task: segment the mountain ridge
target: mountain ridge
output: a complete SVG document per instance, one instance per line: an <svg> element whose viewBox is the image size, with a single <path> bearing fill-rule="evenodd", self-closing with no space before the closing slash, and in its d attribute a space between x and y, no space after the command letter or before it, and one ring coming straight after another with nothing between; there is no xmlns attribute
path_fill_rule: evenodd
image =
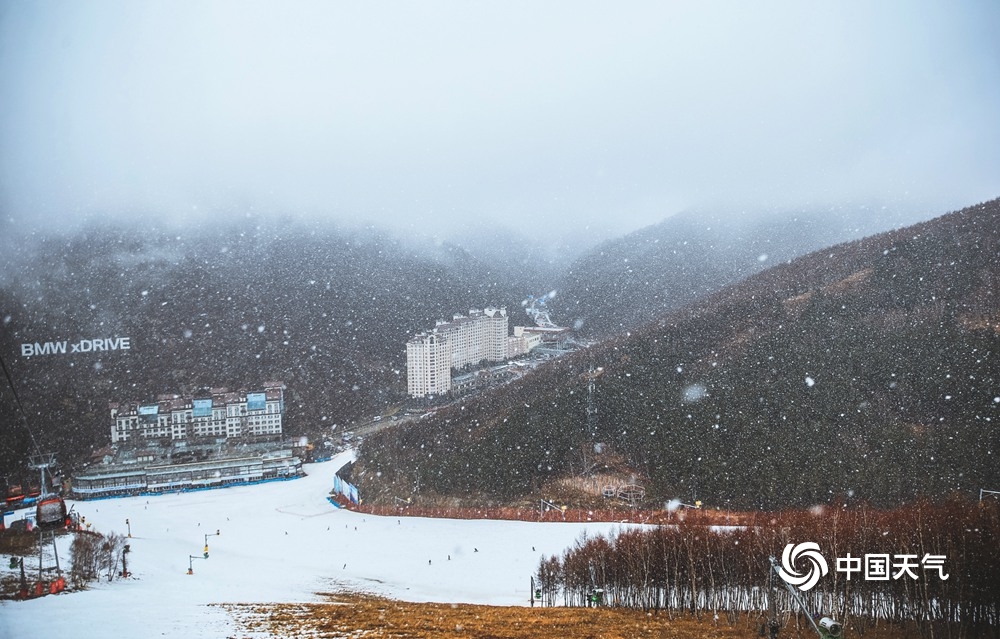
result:
<svg viewBox="0 0 1000 639"><path fill-rule="evenodd" d="M906 228L823 249L727 287L687 307L541 369L512 386L438 414L438 419L384 438L369 438L362 447L359 471L375 496L384 490L474 495L501 501L535 495L584 470L588 446L601 441L626 460L628 469L647 482L654 496L746 508L806 506L840 497L893 505L920 495L939 496L1000 481L994 460L1000 446L993 420L1000 420L1000 403L991 389L998 384L1000 249L1000 200L994 200ZM585 375L592 366L604 370L595 393L599 419L598 433L587 433Z"/></svg>
<svg viewBox="0 0 1000 639"><path fill-rule="evenodd" d="M606 241L573 262L558 286L559 294L551 304L554 315L566 318L567 325L579 325L586 336L603 337L634 328L662 314L689 304L725 286L742 280L769 267L822 248L902 226L917 219L916 215L888 209L873 214L872 206L858 206L731 212L720 209L691 209L617 239Z"/></svg>

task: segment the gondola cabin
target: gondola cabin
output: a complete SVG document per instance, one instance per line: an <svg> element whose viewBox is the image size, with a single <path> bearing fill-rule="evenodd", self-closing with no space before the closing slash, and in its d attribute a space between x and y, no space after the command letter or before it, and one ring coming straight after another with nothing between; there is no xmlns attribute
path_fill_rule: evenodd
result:
<svg viewBox="0 0 1000 639"><path fill-rule="evenodd" d="M43 530L48 529L61 529L67 527L70 523L65 502L61 497L50 495L38 500L36 507L36 527Z"/></svg>
<svg viewBox="0 0 1000 639"><path fill-rule="evenodd" d="M25 495L22 486L19 484L8 485L5 501L7 509L19 508L22 504L25 498Z"/></svg>
<svg viewBox="0 0 1000 639"><path fill-rule="evenodd" d="M29 506L36 505L41 499L42 495L40 487L37 485L30 485L27 491L22 502L22 506Z"/></svg>

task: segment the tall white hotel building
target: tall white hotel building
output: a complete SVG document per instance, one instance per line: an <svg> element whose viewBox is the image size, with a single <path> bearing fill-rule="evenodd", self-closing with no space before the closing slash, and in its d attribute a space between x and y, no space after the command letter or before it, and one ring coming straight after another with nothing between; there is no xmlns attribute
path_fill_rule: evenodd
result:
<svg viewBox="0 0 1000 639"><path fill-rule="evenodd" d="M416 334L407 342L407 373L408 393L415 398L446 393L451 390L451 371L465 366L504 361L508 358L508 319L506 308L486 308L482 310L472 309L467 316L455 315L451 321L439 321L433 330Z"/></svg>

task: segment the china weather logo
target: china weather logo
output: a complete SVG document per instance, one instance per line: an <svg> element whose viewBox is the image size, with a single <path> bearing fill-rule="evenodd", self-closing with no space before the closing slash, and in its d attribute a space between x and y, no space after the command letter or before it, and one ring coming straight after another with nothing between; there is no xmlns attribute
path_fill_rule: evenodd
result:
<svg viewBox="0 0 1000 639"><path fill-rule="evenodd" d="M808 591L816 585L820 578L826 575L829 570L825 559L820 552L819 545L814 542L806 542L798 544L787 544L782 553L781 567L778 572L781 578L791 585L797 586L801 591ZM805 572L800 572L797 567L801 563L805 563Z"/></svg>

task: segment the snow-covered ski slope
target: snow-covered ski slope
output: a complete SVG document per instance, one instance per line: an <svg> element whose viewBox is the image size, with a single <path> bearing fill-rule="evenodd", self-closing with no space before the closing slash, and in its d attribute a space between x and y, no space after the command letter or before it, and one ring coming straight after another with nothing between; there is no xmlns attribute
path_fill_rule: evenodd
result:
<svg viewBox="0 0 1000 639"><path fill-rule="evenodd" d="M131 528L130 579L95 584L87 591L0 603L0 638L72 637L76 639L129 637L223 638L237 635L237 628L227 612L213 603L318 601L321 593L339 590L365 591L411 601L528 605L530 580L541 556L561 553L585 530L592 534L613 532L615 524L545 524L526 522L378 517L337 509L326 498L332 486L334 472L353 457L349 451L326 463L306 465L307 477L295 480L199 492L74 503L76 508L97 531L127 534L126 518ZM70 535L60 538L60 560L68 565ZM201 558L208 533L209 559ZM36 567L37 559L27 558L26 568ZM194 574L187 574L190 561Z"/></svg>

